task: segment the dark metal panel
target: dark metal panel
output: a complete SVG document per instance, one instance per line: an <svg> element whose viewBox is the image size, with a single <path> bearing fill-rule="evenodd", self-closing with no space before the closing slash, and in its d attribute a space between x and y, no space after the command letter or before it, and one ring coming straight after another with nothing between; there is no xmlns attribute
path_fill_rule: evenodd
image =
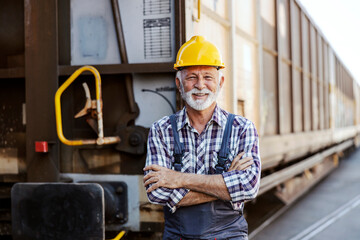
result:
<svg viewBox="0 0 360 240"><path fill-rule="evenodd" d="M175 48L177 52L179 48L180 48L182 44L186 42L186 32L185 11L185 0L178 0L173 2L175 2ZM179 92L180 91L176 91L176 107L178 111L184 107L184 102Z"/></svg>
<svg viewBox="0 0 360 240"><path fill-rule="evenodd" d="M70 43L71 45L70 32L71 34L70 27L70 12L71 14L70 5L70 0L60 0L62 1L58 1L58 23L59 29L58 27L59 51L59 64L62 65L70 65L71 57L71 48Z"/></svg>
<svg viewBox="0 0 360 240"><path fill-rule="evenodd" d="M182 44L186 42L186 31L185 26L186 28L185 17L185 0L176 0L175 2L174 0L175 6L175 47L177 51L180 48Z"/></svg>
<svg viewBox="0 0 360 240"><path fill-rule="evenodd" d="M25 0L25 57L26 111L26 156L28 181L58 181L58 149L55 120L54 107L54 96L58 86L58 57L57 12L57 0L40 1L34 0ZM34 147L35 141L48 141L52 143L49 147L49 153L35 153Z"/></svg>
<svg viewBox="0 0 360 240"><path fill-rule="evenodd" d="M65 240L75 239L78 240L100 240L104 239L105 226L104 221L104 207L104 190L100 185L93 183L80 184L62 183L43 184L35 183L17 183L12 189L12 214L13 240L19 240L30 239L37 240L42 239Z"/></svg>
<svg viewBox="0 0 360 240"><path fill-rule="evenodd" d="M0 3L0 58L5 58L5 63L7 55L14 55L23 54L24 50L24 6L22 0L1 0Z"/></svg>
<svg viewBox="0 0 360 240"><path fill-rule="evenodd" d="M120 64L98 65L92 65L97 69L98 69L101 75L104 74L114 74L137 73L151 73L172 72L176 72L173 68L174 63L172 62L170 63L152 63L130 64ZM59 75L62 76L69 76L81 66L59 66ZM85 75L89 75L92 73L88 72L84 72L83 74Z"/></svg>
<svg viewBox="0 0 360 240"><path fill-rule="evenodd" d="M111 0L112 10L115 28L117 36L117 40L119 49L120 59L121 57L121 62L126 64L129 62L128 59L126 47L125 42L125 38L123 30L121 17L120 15L119 2L116 0Z"/></svg>
<svg viewBox="0 0 360 240"><path fill-rule="evenodd" d="M121 62L126 64L129 63L126 49L124 31L123 32L122 22L120 14L119 4L118 0L111 0L113 15L115 28L116 30L118 45L120 54ZM131 113L136 113L138 112L138 108L136 103L135 100L133 89L133 80L132 75L126 73L125 78L126 91L127 93L130 110Z"/></svg>
<svg viewBox="0 0 360 240"><path fill-rule="evenodd" d="M17 78L24 78L25 74L25 69L21 67L19 68L12 68L0 69L0 79Z"/></svg>

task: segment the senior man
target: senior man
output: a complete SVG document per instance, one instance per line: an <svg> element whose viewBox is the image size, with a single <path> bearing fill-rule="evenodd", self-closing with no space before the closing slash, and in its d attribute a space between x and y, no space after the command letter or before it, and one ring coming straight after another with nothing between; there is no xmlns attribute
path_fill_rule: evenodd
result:
<svg viewBox="0 0 360 240"><path fill-rule="evenodd" d="M258 136L253 123L244 117L231 114L220 108L216 103L216 99L224 83L224 77L220 69L225 67L218 48L201 36L194 36L180 48L174 68L178 71L176 75L176 84L185 103L185 108L173 115L165 117L154 123L150 130L148 141L148 150L145 169L144 184L147 190L148 198L151 203L164 205L165 226L163 239L228 239L239 240L247 239L247 223L243 216L244 201L254 199L258 191L260 179L260 159L258 145Z"/></svg>

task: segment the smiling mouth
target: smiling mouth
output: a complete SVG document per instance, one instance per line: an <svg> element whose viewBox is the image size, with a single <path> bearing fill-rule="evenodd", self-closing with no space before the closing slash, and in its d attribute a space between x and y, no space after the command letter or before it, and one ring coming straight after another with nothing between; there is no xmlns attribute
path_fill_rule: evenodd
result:
<svg viewBox="0 0 360 240"><path fill-rule="evenodd" d="M203 98L209 95L206 93L195 93L193 94L192 94L194 98Z"/></svg>

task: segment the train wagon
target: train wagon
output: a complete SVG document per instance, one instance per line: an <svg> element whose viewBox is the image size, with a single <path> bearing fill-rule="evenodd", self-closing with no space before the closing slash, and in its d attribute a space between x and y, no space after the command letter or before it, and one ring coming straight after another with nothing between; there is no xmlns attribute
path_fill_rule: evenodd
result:
<svg viewBox="0 0 360 240"><path fill-rule="evenodd" d="M337 166L339 159L345 150L359 145L360 117L360 88L320 30L297 0L105 0L1 0L0 5L0 214L0 239L97 239L110 238L127 231L126 239L160 239L164 221L162 207L148 203L142 181L148 131L153 122L182 108L183 104L175 85L175 72L173 66L178 48L194 35L202 35L219 47L226 65L224 71L225 83L219 97L219 105L226 110L243 116L253 121L259 133L262 168L261 186L257 199L244 205L250 231L255 231L276 210L290 204Z"/></svg>

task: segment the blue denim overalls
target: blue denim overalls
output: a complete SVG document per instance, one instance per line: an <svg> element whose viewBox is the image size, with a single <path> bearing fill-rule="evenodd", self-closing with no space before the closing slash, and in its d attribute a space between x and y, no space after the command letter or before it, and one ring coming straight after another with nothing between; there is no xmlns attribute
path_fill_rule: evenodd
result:
<svg viewBox="0 0 360 240"><path fill-rule="evenodd" d="M165 226L163 238L165 240L176 240L180 239L185 240L190 239L195 240L193 239L240 240L247 239L247 223L241 212L233 209L231 204L232 203L220 200L210 202L186 207L179 207L175 213L171 213L169 207L164 207ZM228 142L230 137L232 125L234 118L234 114L229 114L226 125L220 151L218 157L218 162L216 166L216 174L221 174L224 170L225 160L226 162L229 152ZM181 171L181 159L184 152L184 145L180 142L177 130L176 116L171 114L170 119L173 131L174 141L174 167L176 171Z"/></svg>

